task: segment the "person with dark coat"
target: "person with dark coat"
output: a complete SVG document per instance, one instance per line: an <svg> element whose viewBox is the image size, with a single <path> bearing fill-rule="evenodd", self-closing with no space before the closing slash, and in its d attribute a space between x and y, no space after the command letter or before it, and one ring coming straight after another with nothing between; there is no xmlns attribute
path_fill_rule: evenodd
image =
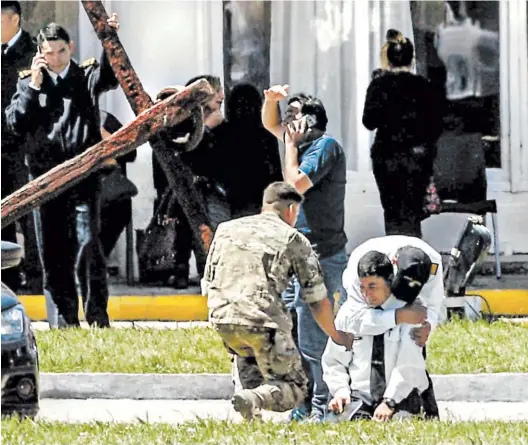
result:
<svg viewBox="0 0 528 445"><path fill-rule="evenodd" d="M385 47L388 66L384 69L376 71L367 91L363 115L363 125L370 130L377 130L376 137L371 149L374 176L379 190L381 202L384 211L385 229L387 235L407 235L421 237L421 221L428 216L424 209L425 194L433 173L433 163L436 156L436 142L442 132L443 120L443 100L437 89L425 77L411 73L414 55L414 46L410 40L394 30L389 30Z"/></svg>
<svg viewBox="0 0 528 445"><path fill-rule="evenodd" d="M1 106L2 112L1 125L2 137L1 160L1 194L4 198L23 186L28 181L28 173L24 161L24 154L23 139L9 131L6 120L5 111L16 91L16 86L18 79L18 72L29 68L37 46L28 33L21 28L22 11L19 1L1 1L1 37L2 41L1 70ZM20 220L25 237L25 257L26 263L24 269L32 280L35 273L28 273L34 269L33 264L39 262L34 237L32 230L31 218L25 217ZM17 267L2 272L2 281L15 291L22 284L20 278L21 269ZM2 230L2 240L16 243L16 224L14 223Z"/></svg>
<svg viewBox="0 0 528 445"><path fill-rule="evenodd" d="M277 139L262 126L261 111L263 99L256 87L248 83L241 83L234 86L226 103L226 111L228 134L228 143L230 147L232 161L229 167L229 189L228 196L233 217L237 217L260 213L261 209L262 194L268 185L274 182L283 180Z"/></svg>
<svg viewBox="0 0 528 445"><path fill-rule="evenodd" d="M99 106L99 97L104 92L117 87L118 82L103 51L100 65L93 58L79 65L71 59L73 44L66 29L54 23L50 23L39 32L37 37L38 51L33 59L31 69L20 73L16 92L6 111L8 129L25 139L31 149L25 157L32 178L38 177L101 141ZM49 295L57 306L60 314L68 326L79 326L78 309L79 300L76 288L76 276L87 296L84 306L86 320L92 325L109 327L109 319L107 311L108 295L106 263L99 237L100 227L100 174L95 172L79 183L41 206L35 213L36 232L44 275L44 293ZM118 29L117 15L113 15L108 21L109 28Z"/></svg>
<svg viewBox="0 0 528 445"><path fill-rule="evenodd" d="M213 232L219 223L231 219L231 210L228 197L231 169L231 158L227 141L227 126L221 108L224 98L224 93L220 78L212 75L200 75L194 77L187 82L185 87L202 78L206 79L210 84L215 92L215 96L204 106L204 131L202 139L192 151L179 150L175 144L175 152L183 151L179 154L180 158L192 171L197 188L203 199ZM177 264L174 271L169 271L166 282L176 288L186 288L189 284L189 262L192 250L192 232L181 206L176 202L171 210L173 218L177 221L177 234L174 249ZM158 195L154 203L154 214L158 209L161 199L168 189L168 181L156 157L153 152L152 157L154 186ZM172 128L171 133L184 136L187 130L192 131L192 124L187 120ZM197 264L198 273L202 276L204 264Z"/></svg>
<svg viewBox="0 0 528 445"><path fill-rule="evenodd" d="M116 159L110 159L107 166L102 171L104 174L102 179L101 196L101 209L100 224L101 230L99 236L102 246L105 259L108 260L109 255L113 251L121 234L132 218L132 201L131 197L122 198L118 200L110 199L115 196L117 192L108 190L113 184L106 183L105 179L111 174L114 169L119 169L126 178L126 163L130 162L134 162L137 156L137 150L134 150ZM119 130L122 126L121 122L111 113L102 110L100 111L101 121L101 135L103 139L110 137L113 133ZM58 310L50 295L46 293L46 303L47 317L50 328L60 327L64 327L65 323L62 317L59 317ZM85 302L88 295L82 294L82 298ZM80 287L81 293L87 289Z"/></svg>
<svg viewBox="0 0 528 445"><path fill-rule="evenodd" d="M109 201L107 198L105 182L103 178L102 197L101 224L101 230L100 237L104 254L107 259L114 249L121 234L132 218L132 199L129 197L116 201ZM121 122L111 113L101 110L101 134L104 139L108 138L122 127ZM112 168L119 168L125 177L127 176L127 163L134 162L137 156L137 150L134 150L118 158Z"/></svg>

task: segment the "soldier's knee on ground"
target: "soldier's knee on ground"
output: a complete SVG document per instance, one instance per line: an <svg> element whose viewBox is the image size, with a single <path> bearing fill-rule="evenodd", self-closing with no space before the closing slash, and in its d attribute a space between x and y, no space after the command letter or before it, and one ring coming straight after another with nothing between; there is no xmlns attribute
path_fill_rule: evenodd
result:
<svg viewBox="0 0 528 445"><path fill-rule="evenodd" d="M279 412L283 412L294 408L302 403L306 397L307 393L307 387L301 388L293 383L285 382L273 382L273 384L268 384L262 385L254 390L258 394L262 401L262 409Z"/></svg>

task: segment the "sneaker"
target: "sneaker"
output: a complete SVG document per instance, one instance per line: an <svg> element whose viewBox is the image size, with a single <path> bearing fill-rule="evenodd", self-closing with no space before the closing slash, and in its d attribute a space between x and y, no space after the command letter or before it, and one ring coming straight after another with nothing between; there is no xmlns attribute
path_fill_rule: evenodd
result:
<svg viewBox="0 0 528 445"><path fill-rule="evenodd" d="M318 413L314 412L308 416L308 417L301 421L301 423L305 424L320 423L324 422L324 416Z"/></svg>
<svg viewBox="0 0 528 445"><path fill-rule="evenodd" d="M240 413L245 420L250 421L256 419L260 419L261 415L260 414L260 399L257 394L253 390L245 389L235 394L231 400L231 402L235 410Z"/></svg>
<svg viewBox="0 0 528 445"><path fill-rule="evenodd" d="M301 407L295 408L290 412L288 419L291 422L300 422L310 417L310 413L306 407L302 406Z"/></svg>

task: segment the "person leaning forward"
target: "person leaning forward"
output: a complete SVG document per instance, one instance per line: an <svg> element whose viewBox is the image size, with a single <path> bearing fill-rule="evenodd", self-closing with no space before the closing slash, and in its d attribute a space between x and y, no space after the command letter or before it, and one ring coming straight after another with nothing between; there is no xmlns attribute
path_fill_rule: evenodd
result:
<svg viewBox="0 0 528 445"><path fill-rule="evenodd" d="M303 369L300 356L291 333L293 321L280 296L293 276L297 276L301 289L301 297L309 306L318 324L332 340L350 350L354 336L335 330L332 306L328 298L318 259L306 237L293 228L303 199L294 187L284 182L275 182L268 186L264 192L262 213L222 223L218 226L207 260L202 285L203 294L208 296L209 318L228 350L236 355L237 367L243 389L235 394L232 400L235 409L247 420L260 417L260 410L285 411L293 408L304 400L308 391L308 379Z"/></svg>

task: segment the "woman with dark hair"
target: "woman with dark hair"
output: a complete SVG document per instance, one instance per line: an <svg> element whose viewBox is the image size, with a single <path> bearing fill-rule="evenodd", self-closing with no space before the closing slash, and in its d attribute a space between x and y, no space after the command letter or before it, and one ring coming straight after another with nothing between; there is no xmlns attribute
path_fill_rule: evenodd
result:
<svg viewBox="0 0 528 445"><path fill-rule="evenodd" d="M281 167L277 139L263 127L261 119L262 97L256 87L248 83L239 83L233 87L226 104L226 113L228 129L228 138L233 161L231 168L228 196L233 216L237 217L259 213L261 209L263 191L270 183L282 180Z"/></svg>
<svg viewBox="0 0 528 445"><path fill-rule="evenodd" d="M377 130L375 140L371 148L373 171L380 195L381 203L384 211L385 229L387 235L400 234L421 237L421 221L428 216L424 208L424 202L433 172L433 163L436 156L436 142L442 131L443 100L438 92L425 77L412 73L414 58L414 45L397 30L388 30L387 41L382 49L381 60L382 70L376 70L367 91L363 116L363 125L370 130Z"/></svg>

